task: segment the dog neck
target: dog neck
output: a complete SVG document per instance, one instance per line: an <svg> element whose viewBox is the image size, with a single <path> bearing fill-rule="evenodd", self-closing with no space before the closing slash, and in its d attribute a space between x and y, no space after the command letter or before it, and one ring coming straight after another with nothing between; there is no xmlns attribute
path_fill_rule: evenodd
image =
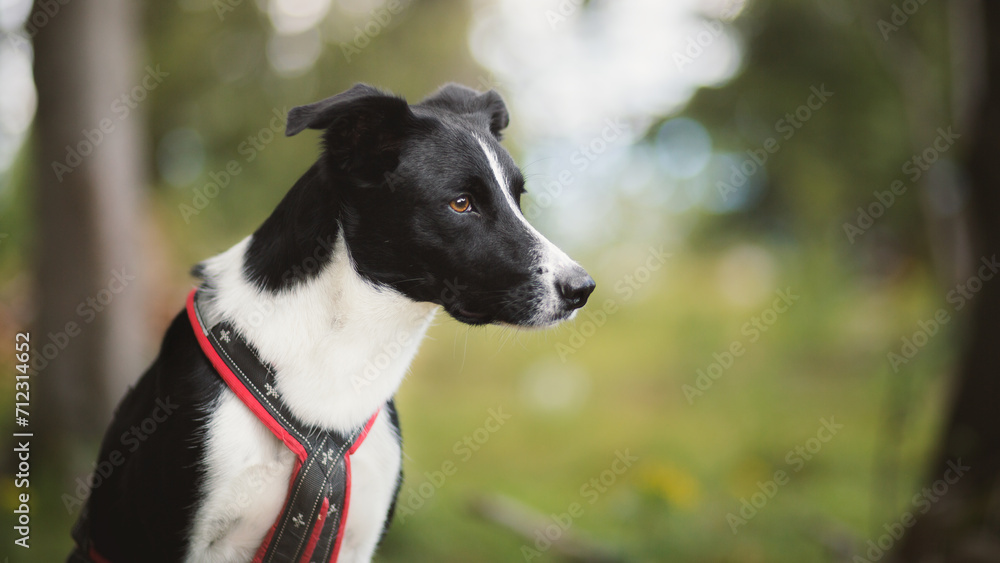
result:
<svg viewBox="0 0 1000 563"><path fill-rule="evenodd" d="M291 411L304 422L324 428L346 432L362 424L395 394L437 309L435 304L416 302L389 288L376 286L358 276L342 236L338 233L333 241L327 241L328 255L312 260L317 272L277 292L263 288L248 279L245 261L253 236L248 237L225 252L201 264L199 270L206 282L205 321L210 326L222 320L230 321L259 352L261 360L274 367L278 393Z"/></svg>

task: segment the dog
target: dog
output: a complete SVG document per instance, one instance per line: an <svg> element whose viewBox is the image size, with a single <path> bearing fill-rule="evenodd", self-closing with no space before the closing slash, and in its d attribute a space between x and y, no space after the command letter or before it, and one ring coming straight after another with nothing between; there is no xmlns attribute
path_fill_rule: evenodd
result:
<svg viewBox="0 0 1000 563"><path fill-rule="evenodd" d="M390 523L401 481L401 438L393 398L436 311L443 309L462 324L546 328L573 317L596 287L587 272L533 228L519 210L525 179L499 140L510 119L501 96L450 83L416 104L362 83L328 99L289 111L286 136L310 129L323 131L320 156L252 235L192 269L202 284L167 330L158 357L121 402L102 443L98 461L114 468L89 497L73 534L78 544L69 561L243 563L250 561L300 561L300 554L264 553L263 545L284 531L283 513L294 501L291 483L308 469L328 464L289 449L298 444L272 422L279 417L340 445L336 453L347 465L342 517L331 493L316 518L341 518L337 538L315 550L321 561L368 562ZM248 402L246 389L231 382L241 362L224 363L232 338L241 342L250 364L268 379L255 396L275 409L268 418ZM321 522L310 532L301 513L289 517L302 545L316 544ZM328 493L335 488L333 475L342 469L321 474Z"/></svg>

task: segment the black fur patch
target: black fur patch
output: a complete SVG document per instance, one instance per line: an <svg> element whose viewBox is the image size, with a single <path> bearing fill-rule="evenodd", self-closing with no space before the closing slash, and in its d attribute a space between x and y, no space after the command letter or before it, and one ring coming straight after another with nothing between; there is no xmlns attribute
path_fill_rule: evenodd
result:
<svg viewBox="0 0 1000 563"><path fill-rule="evenodd" d="M140 561L152 563L171 563L182 560L188 546L188 534L196 506L200 503L204 468L204 423L225 386L200 350L185 311L175 318L166 334L159 356L120 404L102 442L98 463L112 466L110 475L92 490L88 503L91 539L100 555L114 562ZM119 458L124 460L119 466L114 463Z"/></svg>
<svg viewBox="0 0 1000 563"><path fill-rule="evenodd" d="M401 462L399 473L396 480L391 502L383 527L380 537L380 542L388 532L394 517L399 494L404 478L403 467ZM400 440L399 444L401 452L403 446L401 428L394 400L394 398L387 403L386 410L390 418L390 422Z"/></svg>

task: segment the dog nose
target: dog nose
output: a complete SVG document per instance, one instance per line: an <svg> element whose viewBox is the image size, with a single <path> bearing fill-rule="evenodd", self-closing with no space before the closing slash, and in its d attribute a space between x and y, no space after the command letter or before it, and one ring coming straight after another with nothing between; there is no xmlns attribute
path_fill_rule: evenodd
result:
<svg viewBox="0 0 1000 563"><path fill-rule="evenodd" d="M566 275L556 280L556 286L567 307L571 309L577 309L583 307L596 286L596 284L592 277L584 270L577 266Z"/></svg>

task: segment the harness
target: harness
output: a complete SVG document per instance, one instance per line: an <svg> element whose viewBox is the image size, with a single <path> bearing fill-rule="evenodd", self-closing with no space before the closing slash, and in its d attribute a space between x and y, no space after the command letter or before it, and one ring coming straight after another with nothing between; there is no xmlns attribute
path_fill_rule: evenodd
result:
<svg viewBox="0 0 1000 563"><path fill-rule="evenodd" d="M268 429L297 456L283 509L256 552L253 563L286 563L336 562L342 541L350 502L351 474L350 456L360 447L381 411L376 411L364 426L346 435L305 425L294 417L277 392L273 369L261 361L256 351L230 323L223 321L209 328L204 327L199 306L200 293L193 289L187 299L187 313L199 345L225 383ZM79 537L77 553L86 552L92 561L104 562L89 541L81 542Z"/></svg>

